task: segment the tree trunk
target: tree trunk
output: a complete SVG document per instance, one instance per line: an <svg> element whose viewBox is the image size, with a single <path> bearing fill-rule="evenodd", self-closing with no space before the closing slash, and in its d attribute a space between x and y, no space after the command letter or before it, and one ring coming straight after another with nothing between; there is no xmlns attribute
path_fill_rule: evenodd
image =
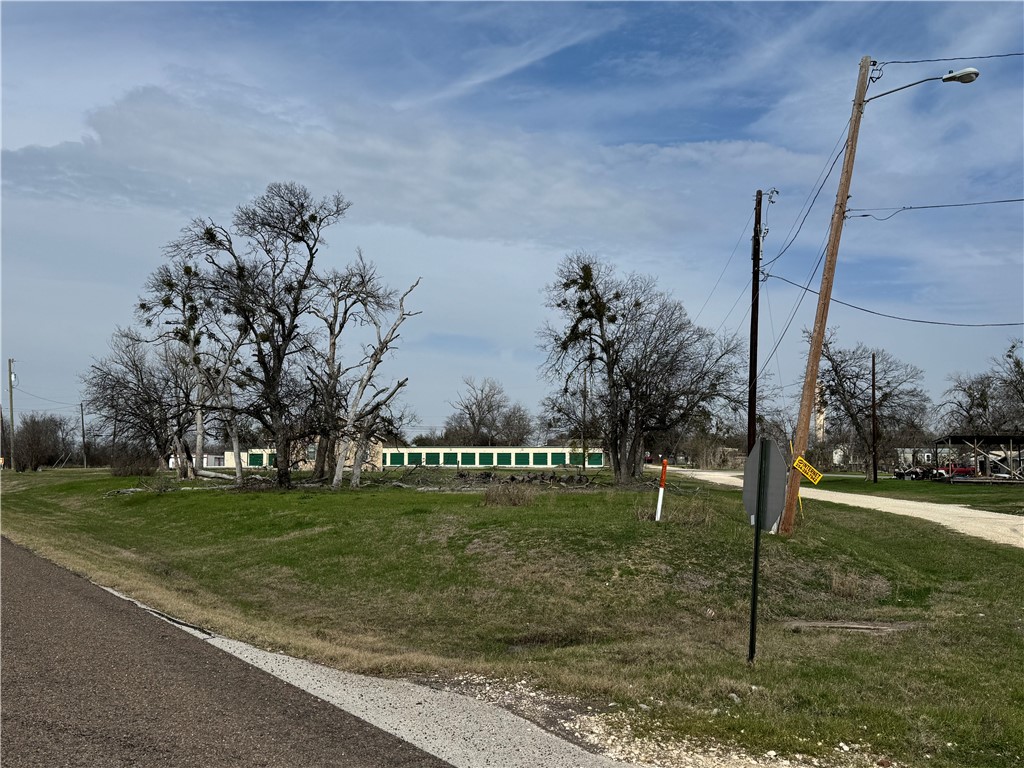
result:
<svg viewBox="0 0 1024 768"><path fill-rule="evenodd" d="M285 430L282 429L277 432L276 438L277 458L276 457L277 465L276 484L279 489L289 489L291 485L290 451L292 442L290 437L284 435Z"/></svg>
<svg viewBox="0 0 1024 768"><path fill-rule="evenodd" d="M337 455L337 465L332 484L332 488L336 490L340 487L343 481L344 469L347 458L352 446L352 438L346 435L341 441L341 448Z"/></svg>
<svg viewBox="0 0 1024 768"><path fill-rule="evenodd" d="M369 437L365 434L361 434L358 440L353 465L351 482L350 484L352 488L359 488L361 480L361 472L369 451Z"/></svg>
<svg viewBox="0 0 1024 768"><path fill-rule="evenodd" d="M327 468L328 446L331 441L327 434L321 434L317 440L314 467L312 477L315 481L327 477Z"/></svg>
<svg viewBox="0 0 1024 768"><path fill-rule="evenodd" d="M236 484L240 486L243 482L243 472L241 454L240 441L236 424L232 418L228 428L231 441L234 460L234 471Z"/></svg>
<svg viewBox="0 0 1024 768"><path fill-rule="evenodd" d="M205 422L203 410L201 408L197 408L195 420L196 435L195 440L195 458L194 473L197 477L200 471L204 468L205 432Z"/></svg>

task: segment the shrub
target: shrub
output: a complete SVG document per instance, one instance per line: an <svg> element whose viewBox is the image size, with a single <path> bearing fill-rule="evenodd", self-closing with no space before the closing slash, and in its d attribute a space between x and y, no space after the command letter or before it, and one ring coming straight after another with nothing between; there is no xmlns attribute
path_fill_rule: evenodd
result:
<svg viewBox="0 0 1024 768"><path fill-rule="evenodd" d="M489 486L485 491L484 500L485 506L509 506L513 507L528 506L532 504L538 495L537 488L521 483L502 483Z"/></svg>

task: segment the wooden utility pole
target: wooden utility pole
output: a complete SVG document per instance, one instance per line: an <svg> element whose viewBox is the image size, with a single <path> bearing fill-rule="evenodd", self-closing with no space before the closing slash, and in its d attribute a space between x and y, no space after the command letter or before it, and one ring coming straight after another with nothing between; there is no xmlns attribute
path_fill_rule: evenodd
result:
<svg viewBox="0 0 1024 768"><path fill-rule="evenodd" d="M749 457L755 446L757 429L756 412L758 335L758 321L761 245L762 189L756 190L752 244L752 294L751 303L749 368L748 383L748 437L747 444Z"/></svg>
<svg viewBox="0 0 1024 768"><path fill-rule="evenodd" d="M808 355L800 407L794 440L792 461L804 455L808 445L811 416L814 404L817 379L839 247L847 206L859 131L872 61L870 55L861 59L844 159L830 229L816 315ZM780 525L780 532L787 535L793 531L799 494L800 472L790 470L784 509Z"/></svg>

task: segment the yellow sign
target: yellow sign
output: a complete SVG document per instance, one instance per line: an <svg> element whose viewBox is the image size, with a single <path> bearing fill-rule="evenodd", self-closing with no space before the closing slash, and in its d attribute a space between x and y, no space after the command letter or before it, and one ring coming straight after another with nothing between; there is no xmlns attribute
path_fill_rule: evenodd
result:
<svg viewBox="0 0 1024 768"><path fill-rule="evenodd" d="M806 461L803 457L798 457L793 466L810 481L814 484L817 485L823 475Z"/></svg>

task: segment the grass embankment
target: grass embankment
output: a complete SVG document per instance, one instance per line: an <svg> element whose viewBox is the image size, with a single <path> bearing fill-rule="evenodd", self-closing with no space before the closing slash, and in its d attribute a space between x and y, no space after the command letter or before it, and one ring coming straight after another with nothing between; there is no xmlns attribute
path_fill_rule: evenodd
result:
<svg viewBox="0 0 1024 768"><path fill-rule="evenodd" d="M672 478L662 523L649 521L656 492L595 488L540 492L525 507L486 504L483 492L435 493L388 487L341 491L241 492L214 490L105 496L134 482L94 472L64 471L3 478L3 534L142 601L216 632L352 670L386 675L471 673L530 682L552 692L575 694L602 710L613 702L636 731L728 742L751 752L829 756L846 747L905 765L1005 768L1024 766L1024 589L1024 551L960 536L925 521L808 501L793 538L763 537L757 663L747 666L752 538L737 490L711 490ZM884 622L901 630L868 634L793 625L795 621Z"/></svg>

